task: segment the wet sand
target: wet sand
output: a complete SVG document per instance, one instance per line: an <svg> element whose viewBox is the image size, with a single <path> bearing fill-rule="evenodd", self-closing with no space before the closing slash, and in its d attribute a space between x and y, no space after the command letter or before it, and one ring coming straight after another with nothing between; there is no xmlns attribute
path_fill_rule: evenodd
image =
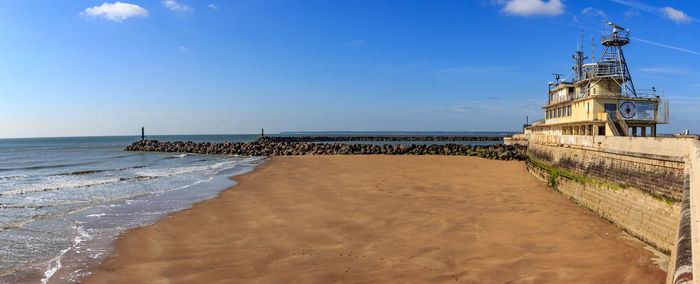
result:
<svg viewBox="0 0 700 284"><path fill-rule="evenodd" d="M271 283L384 282L549 283L663 283L666 275L651 262L652 254L639 242L628 239L619 229L550 189L527 173L524 163L489 160L471 157L435 156L303 156L299 157L275 157L249 174L235 177L239 184L222 192L218 198L198 203L191 209L175 213L151 226L129 230L115 245L115 251L86 279L85 283L150 283L156 281L167 283L256 282Z"/></svg>

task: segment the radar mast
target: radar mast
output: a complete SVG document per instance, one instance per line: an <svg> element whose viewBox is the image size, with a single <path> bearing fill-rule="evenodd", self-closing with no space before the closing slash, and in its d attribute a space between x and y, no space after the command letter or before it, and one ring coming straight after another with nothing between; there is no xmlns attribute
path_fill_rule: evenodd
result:
<svg viewBox="0 0 700 284"><path fill-rule="evenodd" d="M613 79L621 88L621 96L628 97L632 96L637 98L637 93L634 86L624 55L622 48L630 42L629 31L611 22L606 22L606 24L612 27L612 31L602 33L601 42L605 49L598 63L597 70L594 77L599 79L606 78Z"/></svg>

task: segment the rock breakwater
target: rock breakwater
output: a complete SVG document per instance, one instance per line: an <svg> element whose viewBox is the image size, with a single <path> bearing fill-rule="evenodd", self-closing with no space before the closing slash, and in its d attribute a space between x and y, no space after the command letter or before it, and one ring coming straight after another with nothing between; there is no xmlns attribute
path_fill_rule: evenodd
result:
<svg viewBox="0 0 700 284"><path fill-rule="evenodd" d="M460 145L456 144L434 145L417 144L407 145L397 145L387 144L383 145L363 144L321 143L299 142L267 142L263 138L249 143L231 142L216 143L204 142L162 142L155 140L144 140L135 142L126 148L127 151L141 151L187 153L219 155L266 156L307 155L370 155L374 154L385 155L444 155L475 156L492 159L505 160L526 160L526 147L513 145Z"/></svg>
<svg viewBox="0 0 700 284"><path fill-rule="evenodd" d="M503 141L503 136L264 136L255 140L265 142L358 142L356 141L393 142L404 141L415 142L446 141L450 142L457 141Z"/></svg>
<svg viewBox="0 0 700 284"><path fill-rule="evenodd" d="M504 136L264 136L255 140L265 142L336 142L377 141L377 142L390 141L394 142L399 141L450 141L503 141Z"/></svg>

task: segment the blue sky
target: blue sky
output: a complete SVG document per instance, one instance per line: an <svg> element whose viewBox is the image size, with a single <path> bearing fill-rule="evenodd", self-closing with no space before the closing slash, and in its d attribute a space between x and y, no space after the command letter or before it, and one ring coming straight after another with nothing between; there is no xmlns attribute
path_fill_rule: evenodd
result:
<svg viewBox="0 0 700 284"><path fill-rule="evenodd" d="M257 1L191 1L36 1L0 1L0 137L32 137L136 134L142 125L152 134L257 133L263 126L268 133L292 130L384 130L445 131L518 130L527 115L531 120L544 118L540 108L546 101L547 82L552 80L551 73L568 73L581 32L585 30L584 49L590 54L591 36L596 36L596 55L603 51L598 42L605 18L631 30L633 42L624 50L637 88L664 88L664 97L670 101L671 125L659 127L661 132L676 132L689 127L693 133L700 131L700 5L697 1L647 2L625 0L599 1L482 0L478 1Z"/></svg>

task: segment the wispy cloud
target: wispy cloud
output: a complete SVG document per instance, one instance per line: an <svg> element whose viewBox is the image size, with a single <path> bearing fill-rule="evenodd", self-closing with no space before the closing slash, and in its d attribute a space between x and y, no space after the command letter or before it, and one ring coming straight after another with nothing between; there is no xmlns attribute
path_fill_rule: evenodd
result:
<svg viewBox="0 0 700 284"><path fill-rule="evenodd" d="M624 5L630 7L634 9L645 11L674 21L677 23L687 23L698 20L688 16L685 12L676 9L669 6L663 7L657 7L642 3L632 0L610 0L616 3Z"/></svg>
<svg viewBox="0 0 700 284"><path fill-rule="evenodd" d="M652 41L644 39L634 37L630 37L634 40L661 47L672 49L683 52L696 55L700 55L700 52L695 51L687 49L669 45Z"/></svg>
<svg viewBox="0 0 700 284"><path fill-rule="evenodd" d="M363 45L364 45L365 42L362 40L356 40L354 41L348 42L347 45L351 47L359 47Z"/></svg>
<svg viewBox="0 0 700 284"><path fill-rule="evenodd" d="M641 68L638 70L645 72L653 73L666 74L689 74L694 72L684 68L670 67L644 67L646 68Z"/></svg>
<svg viewBox="0 0 700 284"><path fill-rule="evenodd" d="M639 10L635 9L631 8L633 9L630 9L624 13L625 16L630 17L637 16L641 16Z"/></svg>
<svg viewBox="0 0 700 284"><path fill-rule="evenodd" d="M172 0L165 0L161 2L161 4L172 11L179 13L183 13L192 12L193 10L191 7L183 3L180 3L176 1Z"/></svg>
<svg viewBox="0 0 700 284"><path fill-rule="evenodd" d="M471 100L467 102L453 102L440 105L432 110L440 112L444 111L448 111L460 113L481 113L479 112L488 113L511 113L510 110L515 109L522 109L527 112L530 111L539 114L539 107L544 103L539 103L531 98L525 98L519 99L503 96L504 97L496 96L492 96L487 99L477 100Z"/></svg>
<svg viewBox="0 0 700 284"><path fill-rule="evenodd" d="M179 52L184 52L188 51L188 47L184 46L179 46L178 49Z"/></svg>
<svg viewBox="0 0 700 284"><path fill-rule="evenodd" d="M149 16L149 12L145 9L137 5L133 4L118 2L113 3L104 3L99 6L94 6L86 9L79 14L88 17L102 17L102 18L120 23L129 18L136 17L142 17L144 18Z"/></svg>
<svg viewBox="0 0 700 284"><path fill-rule="evenodd" d="M584 9L583 9L581 13L582 14L586 16L596 16L603 17L603 18L607 17L606 13L601 10L593 8L594 7L588 7Z"/></svg>
<svg viewBox="0 0 700 284"><path fill-rule="evenodd" d="M627 6L633 8L640 10L643 10L652 13L658 12L658 8L642 3L636 1L630 0L610 0L613 2Z"/></svg>
<svg viewBox="0 0 700 284"><path fill-rule="evenodd" d="M523 16L556 16L564 13L564 6L560 0L550 0L546 2L542 0L509 0L507 1L498 1L498 3L506 5L502 9L503 12L514 15Z"/></svg>
<svg viewBox="0 0 700 284"><path fill-rule="evenodd" d="M207 7L213 10L219 10L219 7L212 3L211 3L207 5Z"/></svg>

